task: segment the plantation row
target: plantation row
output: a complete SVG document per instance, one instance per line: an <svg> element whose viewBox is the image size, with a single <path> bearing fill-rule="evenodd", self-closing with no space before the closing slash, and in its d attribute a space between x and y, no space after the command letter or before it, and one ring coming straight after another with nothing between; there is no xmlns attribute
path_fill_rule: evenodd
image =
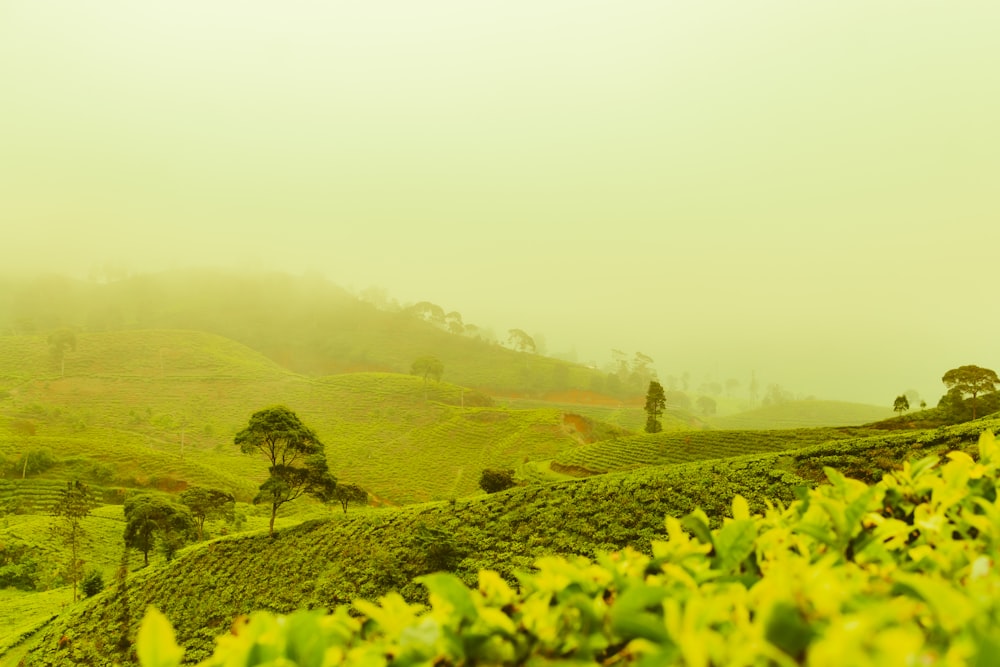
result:
<svg viewBox="0 0 1000 667"><path fill-rule="evenodd" d="M725 458L756 453L775 452L812 445L828 441L846 439L870 432L862 428L827 428L772 431L703 431L665 432L605 440L565 451L554 459L552 467L556 470L572 470L593 474L630 469L648 465L667 465L707 459Z"/></svg>
<svg viewBox="0 0 1000 667"><path fill-rule="evenodd" d="M129 580L127 596L109 590L40 631L37 647L25 664L104 664L121 634L122 611L132 610L128 627L133 633L138 614L150 604L158 606L175 626L189 660L206 659L212 650L212 638L225 631L237 615L261 609L285 613L304 607L332 608L359 598L374 599L395 589L409 602L426 602L428 594L415 578L439 570L451 571L467 586L476 586L479 570L492 569L511 585L543 555L558 554L596 557L599 552L630 547L648 555L661 534L664 516L681 517L701 507L711 527L719 527L739 494L753 512L764 512L770 502L792 503L799 488L824 481L824 465L861 479L877 479L908 457L920 457L962 447L974 452L979 431L1000 427L1000 420L992 419L918 434L905 432L865 439L850 439L778 453L685 464L514 489L487 497L355 514L308 522L282 531L276 540L262 536L225 539L188 551L162 569L142 571ZM58 650L58 641L64 634L73 638L72 649Z"/></svg>

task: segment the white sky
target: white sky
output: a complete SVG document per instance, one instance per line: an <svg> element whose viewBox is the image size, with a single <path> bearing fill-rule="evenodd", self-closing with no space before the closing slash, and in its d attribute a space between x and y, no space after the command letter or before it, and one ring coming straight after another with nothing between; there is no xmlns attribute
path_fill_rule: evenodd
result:
<svg viewBox="0 0 1000 667"><path fill-rule="evenodd" d="M576 347L582 361L605 362L611 348L649 353L663 376L682 372L778 382L802 393L883 403L912 386L936 403L944 370L965 363L1000 368L995 297L1000 201L1000 2L725 0L716 2L408 1L0 0L0 218L4 269L60 269L83 275L93 264L113 259L140 271L185 265L256 265L293 271L318 270L345 287L383 286L400 301L430 300L500 333L513 326L544 335L553 353Z"/></svg>

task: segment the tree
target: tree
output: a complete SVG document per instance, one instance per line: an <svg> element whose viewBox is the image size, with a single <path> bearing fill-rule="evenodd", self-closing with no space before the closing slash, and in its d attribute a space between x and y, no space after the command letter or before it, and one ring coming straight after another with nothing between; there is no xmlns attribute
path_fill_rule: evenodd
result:
<svg viewBox="0 0 1000 667"><path fill-rule="evenodd" d="M364 505L368 503L368 493L362 488L354 484L338 484L333 493L333 499L340 503L343 508L344 513L346 514L349 503L353 502L360 505Z"/></svg>
<svg viewBox="0 0 1000 667"><path fill-rule="evenodd" d="M992 392L996 390L996 386L1000 381L995 371L972 365L966 365L947 371L941 379L949 390L954 389L958 391L960 395L970 394L972 399L972 418L976 419L976 399L979 394Z"/></svg>
<svg viewBox="0 0 1000 667"><path fill-rule="evenodd" d="M126 524L124 539L126 546L143 552L144 564L148 566L148 553L159 542L162 546L167 559L171 559L176 550L195 532L195 521L187 508L160 496L149 494L137 494L126 499L124 506Z"/></svg>
<svg viewBox="0 0 1000 667"><path fill-rule="evenodd" d="M895 398L893 410L901 415L904 412L909 410L910 406L908 397L903 393Z"/></svg>
<svg viewBox="0 0 1000 667"><path fill-rule="evenodd" d="M515 328L508 330L508 337L507 341L510 346L517 351L535 353L536 349L535 341L527 333L520 329Z"/></svg>
<svg viewBox="0 0 1000 667"><path fill-rule="evenodd" d="M65 376L65 352L67 347L75 352L77 341L75 332L67 328L63 328L55 331L48 336L48 341L53 358L60 367L61 376Z"/></svg>
<svg viewBox="0 0 1000 667"><path fill-rule="evenodd" d="M78 591L77 584L80 579L83 563L78 554L86 534L82 525L83 520L98 503L87 485L79 481L67 483L67 487L60 492L57 500L51 511L56 520L52 530L53 534L69 549L70 553L67 570L73 585L73 601L78 601Z"/></svg>
<svg viewBox="0 0 1000 667"><path fill-rule="evenodd" d="M180 493L180 500L189 510L197 525L197 540L202 541L204 532L204 524L207 519L223 519L229 522L234 521L235 497L230 493L216 489L197 487L192 487Z"/></svg>
<svg viewBox="0 0 1000 667"><path fill-rule="evenodd" d="M514 471L509 469L483 469L478 486L489 494L496 493L516 486L514 479Z"/></svg>
<svg viewBox="0 0 1000 667"><path fill-rule="evenodd" d="M301 422L296 414L286 407L280 405L260 410L252 415L246 428L236 434L234 442L246 454L261 453L269 463L269 477L259 488L259 494L253 499L254 504L266 502L271 504L271 516L269 526L269 536L274 537L274 523L277 511L283 505L298 498L304 494L309 494L325 502L331 498L336 486L336 481L328 470L324 447L315 433Z"/></svg>
<svg viewBox="0 0 1000 667"><path fill-rule="evenodd" d="M443 374L444 366L440 360L433 356L428 355L419 358L414 361L411 366L411 374L421 376L426 384L428 377L432 377L439 382Z"/></svg>
<svg viewBox="0 0 1000 667"><path fill-rule="evenodd" d="M662 425L659 419L665 409L666 403L665 393L661 384L656 381L650 381L646 397L645 408L647 415L647 420L645 428L646 432L651 433L656 433L662 431Z"/></svg>
<svg viewBox="0 0 1000 667"><path fill-rule="evenodd" d="M698 398L696 402L703 414L708 415L715 414L717 407L716 401L711 397L702 395Z"/></svg>

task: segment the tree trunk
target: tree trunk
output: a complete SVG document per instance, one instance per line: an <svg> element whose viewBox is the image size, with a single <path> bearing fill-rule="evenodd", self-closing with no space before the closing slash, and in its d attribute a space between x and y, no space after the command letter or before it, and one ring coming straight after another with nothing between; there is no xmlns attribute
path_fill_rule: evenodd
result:
<svg viewBox="0 0 1000 667"><path fill-rule="evenodd" d="M274 524L276 513L278 508L278 504L272 504L272 512L269 525L269 537L273 538L274 534Z"/></svg>

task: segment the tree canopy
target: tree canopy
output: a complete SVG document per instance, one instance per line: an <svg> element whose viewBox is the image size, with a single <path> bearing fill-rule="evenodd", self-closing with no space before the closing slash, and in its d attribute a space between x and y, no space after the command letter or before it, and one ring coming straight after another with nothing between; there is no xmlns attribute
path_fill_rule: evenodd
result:
<svg viewBox="0 0 1000 667"><path fill-rule="evenodd" d="M324 447L313 430L303 424L296 414L287 407L279 405L260 410L252 415L246 428L236 434L234 442L246 454L261 453L269 462L269 477L260 487L253 503L269 503L272 509L269 526L269 535L273 536L276 513L281 506L307 493L325 502L331 499L337 482L329 472Z"/></svg>
<svg viewBox="0 0 1000 667"><path fill-rule="evenodd" d="M994 392L1000 380L995 371L973 365L965 365L947 371L942 378L942 382L951 390L957 390L963 397L966 393L972 396L972 418L976 419L976 399L979 394Z"/></svg>
<svg viewBox="0 0 1000 667"><path fill-rule="evenodd" d="M348 504L352 502L361 505L367 504L368 500L368 492L356 484L338 484L333 493L333 499L341 504L345 514L347 512Z"/></svg>
<svg viewBox="0 0 1000 667"><path fill-rule="evenodd" d="M192 487L180 493L180 500L188 508L196 522L199 542L203 538L204 530L204 524L207 519L224 519L231 522L234 517L235 499L232 494L221 490L199 487Z"/></svg>
<svg viewBox="0 0 1000 667"><path fill-rule="evenodd" d="M910 406L908 397L903 393L895 398L893 410L901 415L905 411L909 410Z"/></svg>
<svg viewBox="0 0 1000 667"><path fill-rule="evenodd" d="M125 545L143 552L144 562L148 566L148 552L159 542L168 560L173 556L177 549L193 535L195 528L195 522L189 510L185 507L160 496L151 494L137 494L126 499L124 506L126 525L124 535Z"/></svg>
<svg viewBox="0 0 1000 667"><path fill-rule="evenodd" d="M444 365L438 358L429 355L418 358L411 364L411 375L421 376L426 383L427 377L431 377L440 382L444 369Z"/></svg>

